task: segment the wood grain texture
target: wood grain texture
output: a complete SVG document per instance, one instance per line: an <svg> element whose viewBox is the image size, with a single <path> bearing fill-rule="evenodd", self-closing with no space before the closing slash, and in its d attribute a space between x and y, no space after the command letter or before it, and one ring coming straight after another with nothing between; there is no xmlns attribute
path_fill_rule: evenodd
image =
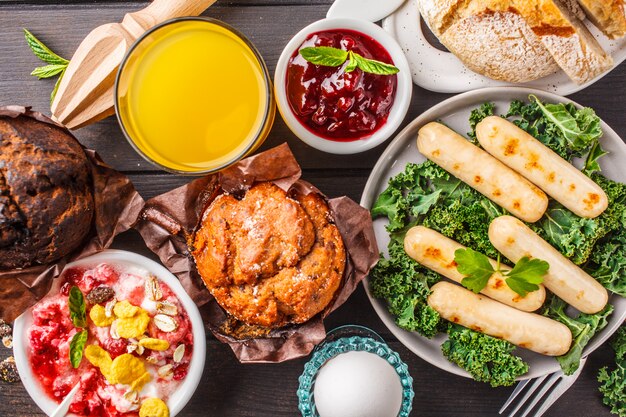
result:
<svg viewBox="0 0 626 417"><path fill-rule="evenodd" d="M104 23L121 21L125 13L143 8L147 2L59 0L0 0L0 104L25 104L46 112L49 108L48 97L53 84L51 80L39 81L27 74L41 63L29 52L20 29L26 27L62 56L69 57L85 35L93 28ZM240 365L228 347L209 335L207 339L207 362L201 384L181 416L239 417L299 416L295 391L306 359L271 365ZM493 389L485 385L441 371L416 356L399 343L377 317L361 287L350 300L329 317L326 324L330 328L349 323L366 325L379 332L409 365L416 393L413 416L427 417L444 416L493 417L513 388ZM239 29L253 41L262 53L272 74L284 44L305 25L324 17L331 0L220 0L204 14L223 20ZM384 144L366 153L352 156L334 156L317 151L299 142L278 116L263 150L287 141L304 169L303 178L313 183L330 197L346 195L358 201L370 171L384 148ZM186 183L191 179L160 172L136 155L124 138L114 118L110 118L75 133L83 144L97 150L105 160L118 169L127 172L144 198L150 198ZM606 345L591 356L579 380L545 415L550 417L565 416L580 417L612 415L601 403L595 378L598 369L612 361L612 352ZM623 97L626 92L626 65L622 65L599 82L571 97L582 104L590 106L622 137L626 138ZM20 384L0 384L0 416L43 416ZM429 92L414 86L412 103L404 125L433 105L451 96ZM156 259L146 248L137 232L130 231L120 236L113 247L136 252ZM0 347L0 357L8 356L10 351Z"/></svg>

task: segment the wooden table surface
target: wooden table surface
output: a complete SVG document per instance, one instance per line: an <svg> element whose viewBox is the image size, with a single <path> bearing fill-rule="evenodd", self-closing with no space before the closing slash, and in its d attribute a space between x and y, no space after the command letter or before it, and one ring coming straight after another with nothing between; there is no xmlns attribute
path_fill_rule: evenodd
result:
<svg viewBox="0 0 626 417"><path fill-rule="evenodd" d="M69 59L79 43L90 30L101 24L120 21L125 13L144 7L147 3L113 0L0 0L0 104L31 105L35 109L49 114L48 97L53 85L51 80L39 81L28 73L41 63L31 53L25 43L21 28L28 28L57 53ZM180 416L298 416L296 391L306 358L279 364L245 365L238 363L228 346L220 343L207 331L207 360L200 386ZM396 340L376 315L363 290L359 288L347 303L329 317L326 323L329 329L344 324L359 324L368 326L380 333L408 364L414 380L415 399L413 416L496 416L498 410L513 388L493 389L484 384L443 372L414 355ZM332 0L220 0L204 14L222 20L241 30L260 50L272 74L282 49L291 37L304 26L324 17ZM351 156L339 156L322 153L301 143L278 116L263 150L287 141L304 169L303 178L315 184L330 197L346 195L359 202L368 175L386 145L365 153ZM139 157L126 142L114 117L75 132L83 145L97 150L109 164L130 176L142 196L147 199L185 183L190 179L159 171ZM599 368L612 362L612 350L604 345L591 356L578 381L548 412L545 416L610 416L608 409L602 405L596 377ZM591 107L622 137L626 139L626 124L624 98L626 91L626 63L614 70L600 81L570 98ZM43 416L21 385L0 383L0 416ZM412 103L405 124L433 105L450 96L414 87ZM129 250L154 258L137 233L130 231L118 237L113 247ZM11 351L0 347L0 358L8 356Z"/></svg>

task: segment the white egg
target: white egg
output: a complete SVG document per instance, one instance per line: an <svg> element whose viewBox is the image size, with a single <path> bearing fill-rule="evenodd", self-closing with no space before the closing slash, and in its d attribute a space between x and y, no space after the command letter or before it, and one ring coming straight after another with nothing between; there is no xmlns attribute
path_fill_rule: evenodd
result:
<svg viewBox="0 0 626 417"><path fill-rule="evenodd" d="M319 371L314 386L314 402L320 417L397 417L401 408L403 391L399 376L395 370L387 361L376 354L359 351L351 351L337 356L328 361Z"/></svg>

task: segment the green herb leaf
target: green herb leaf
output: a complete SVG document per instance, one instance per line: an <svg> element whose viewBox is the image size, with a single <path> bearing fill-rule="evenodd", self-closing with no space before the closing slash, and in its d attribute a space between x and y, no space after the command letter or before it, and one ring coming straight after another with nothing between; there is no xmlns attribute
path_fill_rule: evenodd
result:
<svg viewBox="0 0 626 417"><path fill-rule="evenodd" d="M33 70L30 75L36 76L40 79L49 78L64 72L66 65L62 64L49 64L49 65L38 67Z"/></svg>
<svg viewBox="0 0 626 417"><path fill-rule="evenodd" d="M71 365L75 368L78 368L82 360L83 356L84 349L88 338L88 330L82 330L74 335L70 343L69 357Z"/></svg>
<svg viewBox="0 0 626 417"><path fill-rule="evenodd" d="M30 32L24 28L25 37L28 44L31 49L36 56L43 61L49 64L58 65L63 65L67 66L69 61L61 57L53 52Z"/></svg>
<svg viewBox="0 0 626 417"><path fill-rule="evenodd" d="M63 70L60 75L56 82L52 91L50 95L50 105L52 105L62 79L65 73L65 70Z"/></svg>
<svg viewBox="0 0 626 417"><path fill-rule="evenodd" d="M333 66L333 67L342 65L348 57L348 52L337 48L322 46L317 47L307 47L300 49L299 54L306 60L316 65L329 66Z"/></svg>
<svg viewBox="0 0 626 417"><path fill-rule="evenodd" d="M357 67L357 62L355 58L355 54L351 51L349 51L349 62L345 69L343 70L346 72L350 72L354 71Z"/></svg>
<svg viewBox="0 0 626 417"><path fill-rule="evenodd" d="M457 265L457 270L462 274L466 276L462 281L461 284L468 289L476 293L478 293L486 286L489 279L495 271L490 262L488 257L470 248L465 249L459 249L455 251L455 257L454 259Z"/></svg>
<svg viewBox="0 0 626 417"><path fill-rule="evenodd" d="M75 327L84 328L87 326L86 313L86 307L84 297L80 289L76 286L72 286L69 293L69 303L70 317Z"/></svg>
<svg viewBox="0 0 626 417"><path fill-rule="evenodd" d="M300 49L299 54L306 60L316 65L337 67L343 65L348 58L349 62L344 71L350 72L357 68L365 72L380 75L390 75L398 73L399 69L393 65L371 59L366 58L352 51L345 51L338 48L323 46L317 47L307 47Z"/></svg>
<svg viewBox="0 0 626 417"><path fill-rule="evenodd" d="M382 62L377 60L369 59L363 57L358 54L354 53L354 57L358 68L365 72L380 75L392 75L398 73L399 69L393 65Z"/></svg>
<svg viewBox="0 0 626 417"><path fill-rule="evenodd" d="M522 297L526 296L528 292L537 291L539 288L538 284L543 283L543 277L547 272L549 268L549 264L545 261L538 259L531 259L527 257L522 257L516 264L512 270L505 274L507 284L511 289Z"/></svg>

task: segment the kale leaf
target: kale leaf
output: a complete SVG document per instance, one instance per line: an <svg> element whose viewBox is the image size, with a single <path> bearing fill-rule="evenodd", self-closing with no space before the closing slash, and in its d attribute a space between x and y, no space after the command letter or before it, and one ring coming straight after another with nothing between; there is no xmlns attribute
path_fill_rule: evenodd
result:
<svg viewBox="0 0 626 417"><path fill-rule="evenodd" d="M440 320L439 314L426 303L426 299L430 293L430 287L440 280L439 275L421 266L404 252L402 240L396 237L392 239L389 245L389 259L382 258L374 269L370 272L371 290L374 297L384 299L387 303L389 312L395 316L396 323L402 328L411 331L415 331L424 336L430 338L437 333Z"/></svg>
<svg viewBox="0 0 626 417"><path fill-rule="evenodd" d="M575 317L571 317L566 313L567 304L562 300L555 296L551 296L543 315L561 322L567 326L572 333L573 341L570 350L564 355L556 357L563 371L566 375L571 375L578 369L583 350L593 336L608 324L607 318L613 313L613 306L609 304L601 311L595 314L589 314L581 313Z"/></svg>
<svg viewBox="0 0 626 417"><path fill-rule="evenodd" d="M598 380L602 385L598 388L603 395L603 403L611 408L611 413L619 415L621 417L626 417L626 327L622 326L614 336L611 345L616 353L616 368L610 371L606 367L600 368L598 376Z"/></svg>
<svg viewBox="0 0 626 417"><path fill-rule="evenodd" d="M448 340L442 344L442 352L446 358L471 374L475 380L488 383L493 387L513 385L517 377L528 372L528 364L511 352L516 348L510 342L496 338L450 323L448 327Z"/></svg>

